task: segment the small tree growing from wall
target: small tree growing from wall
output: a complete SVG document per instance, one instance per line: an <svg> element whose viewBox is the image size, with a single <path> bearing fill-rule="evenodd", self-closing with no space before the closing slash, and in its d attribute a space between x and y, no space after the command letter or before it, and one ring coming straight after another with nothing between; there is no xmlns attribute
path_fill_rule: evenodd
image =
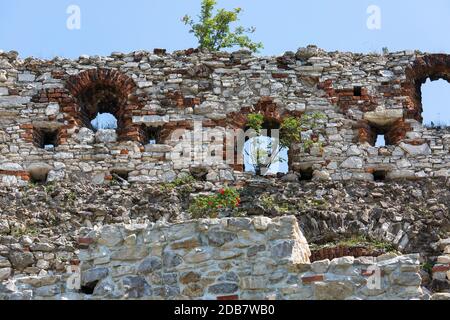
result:
<svg viewBox="0 0 450 320"><path fill-rule="evenodd" d="M190 33L193 33L199 42L199 47L213 51L218 51L222 49L237 46L256 52L263 47L262 43L256 43L251 41L247 34L251 34L255 32L255 27L245 28L241 26L236 27L233 32L231 29L231 24L238 21L241 8L236 8L231 11L228 11L224 9L218 9L216 15L212 14L217 4L217 0L202 0L201 11L198 22L196 22L188 15L184 16L182 20L187 25L191 27Z"/></svg>
<svg viewBox="0 0 450 320"><path fill-rule="evenodd" d="M322 120L327 117L322 113L316 112L310 114L306 114L301 117L294 117L290 116L283 119L280 126L279 137L274 138L270 137L269 142L261 140L261 131L263 130L264 116L258 113L249 114L247 118L247 126L255 131L257 135L253 140L249 147L244 150L245 154L249 157L249 162L253 167L256 175L264 175L268 173L271 166L277 163L282 163L288 160L280 157L280 152L289 148L294 144L300 144L306 152L313 146L317 145L321 146L321 143L316 140L314 131ZM312 134L307 135L301 134L310 131Z"/></svg>

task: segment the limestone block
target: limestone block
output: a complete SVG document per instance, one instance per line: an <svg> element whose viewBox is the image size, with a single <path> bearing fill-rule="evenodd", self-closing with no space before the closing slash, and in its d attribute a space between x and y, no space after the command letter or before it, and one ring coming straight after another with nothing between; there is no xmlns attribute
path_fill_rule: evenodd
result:
<svg viewBox="0 0 450 320"><path fill-rule="evenodd" d="M6 82L7 80L7 72L4 70L0 70L0 82Z"/></svg>
<svg viewBox="0 0 450 320"><path fill-rule="evenodd" d="M352 169L361 169L363 166L363 158L353 156L348 158L343 162L342 162L340 166L341 168Z"/></svg>
<svg viewBox="0 0 450 320"><path fill-rule="evenodd" d="M60 109L60 108L59 104L55 103L53 103L48 105L45 111L46 116L54 116L58 114Z"/></svg>
<svg viewBox="0 0 450 320"><path fill-rule="evenodd" d="M81 144L90 144L94 143L95 139L95 133L91 130L88 128L82 127L76 135L74 135L75 140Z"/></svg>
<svg viewBox="0 0 450 320"><path fill-rule="evenodd" d="M12 269L10 268L0 268L0 281L1 281L5 280L9 278L12 272Z"/></svg>
<svg viewBox="0 0 450 320"><path fill-rule="evenodd" d="M325 259L325 260L316 261L311 264L311 268L314 272L319 274L326 273L330 265L330 261L329 259Z"/></svg>
<svg viewBox="0 0 450 320"><path fill-rule="evenodd" d="M31 82L35 81L36 77L35 75L27 73L20 73L18 76L18 81L21 82Z"/></svg>
<svg viewBox="0 0 450 320"><path fill-rule="evenodd" d="M401 142L399 146L406 152L410 155L415 156L426 155L430 155L431 153L431 149L429 145L428 144L416 145L407 144L403 142Z"/></svg>
<svg viewBox="0 0 450 320"><path fill-rule="evenodd" d="M9 107L19 107L30 102L31 101L31 97L13 96L0 96L0 108Z"/></svg>
<svg viewBox="0 0 450 320"><path fill-rule="evenodd" d="M23 168L20 164L16 163L6 162L8 163L1 163L0 166L0 170L7 171L22 171L23 169Z"/></svg>
<svg viewBox="0 0 450 320"><path fill-rule="evenodd" d="M4 87L0 87L0 96L5 96L9 94L9 92L8 88Z"/></svg>
<svg viewBox="0 0 450 320"><path fill-rule="evenodd" d="M137 124L141 123L150 126L160 126L165 124L169 122L169 116L161 116L153 115L151 116L133 116L132 121Z"/></svg>
<svg viewBox="0 0 450 320"><path fill-rule="evenodd" d="M40 162L38 163L32 163L27 166L27 170L35 181L46 181L47 179L48 174L53 168L53 167L46 163Z"/></svg>
<svg viewBox="0 0 450 320"><path fill-rule="evenodd" d="M116 130L112 129L99 129L95 134L95 141L98 143L113 143L117 141L117 134Z"/></svg>
<svg viewBox="0 0 450 320"><path fill-rule="evenodd" d="M353 295L354 291L354 286L351 282L347 281L331 281L329 282L318 282L314 283L314 295L315 299L320 300L344 300L349 297Z"/></svg>
<svg viewBox="0 0 450 320"><path fill-rule="evenodd" d="M381 126L385 126L389 125L402 118L403 116L403 110L402 108L396 109L387 109L382 106L378 106L375 111L367 112L364 115L364 119L368 120L371 123Z"/></svg>

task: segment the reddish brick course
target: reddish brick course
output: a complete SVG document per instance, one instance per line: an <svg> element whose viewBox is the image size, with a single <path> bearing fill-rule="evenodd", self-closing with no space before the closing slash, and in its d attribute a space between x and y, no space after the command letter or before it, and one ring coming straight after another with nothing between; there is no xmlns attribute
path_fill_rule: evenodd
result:
<svg viewBox="0 0 450 320"><path fill-rule="evenodd" d="M26 181L30 180L30 174L26 171L14 171L4 170L0 170L0 175L4 175L15 176L21 178L21 179Z"/></svg>
<svg viewBox="0 0 450 320"><path fill-rule="evenodd" d="M346 113L351 107L356 108L364 112L371 111L375 110L378 105L377 98L368 94L368 90L365 88L361 88L361 95L355 96L354 89L333 89L333 80L327 80L318 84L318 88L325 91L331 103L336 105L340 108L342 112Z"/></svg>
<svg viewBox="0 0 450 320"><path fill-rule="evenodd" d="M85 238L82 237L78 238L78 244L81 245L87 246L93 243L94 241L94 239L92 238Z"/></svg>
<svg viewBox="0 0 450 320"><path fill-rule="evenodd" d="M365 277L369 277L375 274L377 272L374 270L361 270L361 275ZM381 271L381 276L385 276L385 272L383 271Z"/></svg>
<svg viewBox="0 0 450 320"><path fill-rule="evenodd" d="M307 284L319 281L323 281L324 279L324 275L313 275L315 276L310 276L302 277L302 282L303 284Z"/></svg>
<svg viewBox="0 0 450 320"><path fill-rule="evenodd" d="M229 296L219 296L218 295L217 300L221 301L238 300L239 300L239 296L237 295L231 295Z"/></svg>
<svg viewBox="0 0 450 320"><path fill-rule="evenodd" d="M447 265L438 265L433 267L432 272L445 272L450 270L450 264L445 264Z"/></svg>

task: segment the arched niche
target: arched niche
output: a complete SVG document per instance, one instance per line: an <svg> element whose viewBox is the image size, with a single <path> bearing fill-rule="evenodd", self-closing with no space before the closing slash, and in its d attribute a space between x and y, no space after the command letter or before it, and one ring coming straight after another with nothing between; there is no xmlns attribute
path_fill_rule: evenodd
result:
<svg viewBox="0 0 450 320"><path fill-rule="evenodd" d="M81 127L87 127L95 130L92 121L96 118L98 114L111 114L117 121L117 132L119 140L125 140L140 141L142 137L139 125L133 124L132 117L132 111L139 108L136 97L134 95L136 88L134 81L126 75L116 70L99 68L85 71L77 75L70 77L67 81L66 87L73 98L74 104L72 107L75 124Z"/></svg>
<svg viewBox="0 0 450 320"><path fill-rule="evenodd" d="M406 73L407 79L402 87L404 94L410 98L405 103L406 105L407 117L415 119L421 122L423 121L422 113L424 107L422 101L422 86L429 79L432 81L443 79L450 83L450 55L446 54L429 54L417 58L414 62L411 67L407 68Z"/></svg>

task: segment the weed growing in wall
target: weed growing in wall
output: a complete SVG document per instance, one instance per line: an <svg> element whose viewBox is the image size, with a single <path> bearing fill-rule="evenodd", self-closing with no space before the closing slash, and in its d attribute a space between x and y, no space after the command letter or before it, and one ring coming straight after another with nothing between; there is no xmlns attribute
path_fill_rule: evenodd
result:
<svg viewBox="0 0 450 320"><path fill-rule="evenodd" d="M187 186L191 185L192 183L196 181L194 177L191 175L183 175L183 176L176 178L174 181L167 183L161 185L161 191L170 191L178 187Z"/></svg>
<svg viewBox="0 0 450 320"><path fill-rule="evenodd" d="M240 196L238 191L234 188L224 188L219 190L216 194L210 195L199 196L195 198L189 208L189 212L192 218L196 219L201 218L217 218L221 212L230 209L235 209L239 207L240 203Z"/></svg>
<svg viewBox="0 0 450 320"><path fill-rule="evenodd" d="M268 124L271 128L265 126L266 121L271 119L266 119L262 113L252 113L247 116L247 126L254 131L258 137L251 140L250 146L244 150L254 171L257 175L266 174L273 164L287 162L289 159L280 156L283 150L289 150L294 144L299 145L307 152L314 146L322 150L322 144L317 133L317 129L321 126L326 119L325 114L318 112L305 114L300 117L289 116L284 118L281 122ZM268 133L269 142L260 140L259 137L265 136L264 132Z"/></svg>

